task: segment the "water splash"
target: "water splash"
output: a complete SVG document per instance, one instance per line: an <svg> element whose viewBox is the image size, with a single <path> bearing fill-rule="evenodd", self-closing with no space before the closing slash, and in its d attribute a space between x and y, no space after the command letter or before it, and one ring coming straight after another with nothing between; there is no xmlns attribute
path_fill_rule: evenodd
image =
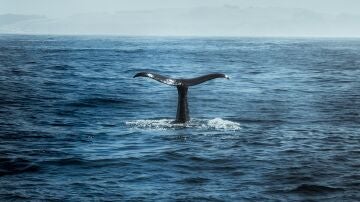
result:
<svg viewBox="0 0 360 202"><path fill-rule="evenodd" d="M239 123L233 122L228 120L224 120L220 118L215 118L207 121L207 125L205 125L205 128L207 128L207 127L219 130L240 130L241 128Z"/></svg>
<svg viewBox="0 0 360 202"><path fill-rule="evenodd" d="M174 123L174 119L166 119L144 120L139 120L127 121L124 123L128 126L133 128L144 129L166 130L186 128L198 129L207 130L232 131L236 131L241 129L240 124L232 121L226 120L219 118L216 118L212 119L190 119L192 120L186 123Z"/></svg>

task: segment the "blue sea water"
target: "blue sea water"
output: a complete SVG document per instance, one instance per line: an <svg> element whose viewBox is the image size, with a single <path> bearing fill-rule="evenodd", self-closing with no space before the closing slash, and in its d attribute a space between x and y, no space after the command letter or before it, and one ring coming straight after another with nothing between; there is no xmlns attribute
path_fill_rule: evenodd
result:
<svg viewBox="0 0 360 202"><path fill-rule="evenodd" d="M0 201L36 201L40 200L51 201L356 201L360 199L360 39L231 38L188 38L154 37L0 35ZM138 71L150 71L177 78L187 78L215 72L227 73L231 80L217 79L189 88L189 100L191 121L186 124L171 124L176 115L177 89L146 78L132 78Z"/></svg>

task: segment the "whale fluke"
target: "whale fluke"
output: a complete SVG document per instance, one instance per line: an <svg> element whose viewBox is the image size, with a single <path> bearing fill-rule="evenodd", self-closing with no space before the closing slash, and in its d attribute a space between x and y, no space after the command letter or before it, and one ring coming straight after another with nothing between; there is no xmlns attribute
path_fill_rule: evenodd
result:
<svg viewBox="0 0 360 202"><path fill-rule="evenodd" d="M132 78L139 77L148 77L165 84L175 86L192 86L197 85L204 82L217 78L225 78L229 79L229 77L228 76L224 74L216 73L206 75L190 79L175 79L157 74L153 73L145 72L139 72Z"/></svg>
<svg viewBox="0 0 360 202"><path fill-rule="evenodd" d="M133 76L135 77L132 78L139 77L148 77L165 84L173 86L176 86L178 91L178 99L177 114L175 122L178 123L184 123L190 119L189 114L188 103L187 98L187 94L189 86L192 86L200 84L209 80L211 80L217 78L223 78L230 79L227 75L219 73L215 73L189 79L176 79L149 72L140 72Z"/></svg>

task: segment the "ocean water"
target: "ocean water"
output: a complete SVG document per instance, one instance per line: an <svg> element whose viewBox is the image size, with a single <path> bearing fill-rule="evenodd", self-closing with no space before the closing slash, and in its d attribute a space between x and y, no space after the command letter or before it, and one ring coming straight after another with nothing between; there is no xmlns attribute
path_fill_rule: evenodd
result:
<svg viewBox="0 0 360 202"><path fill-rule="evenodd" d="M232 38L115 37L95 36L46 36L0 35L0 201L7 201L256 201L360 201L360 39ZM177 78L188 78L216 72L226 73L231 79L215 79L189 89L190 122L185 124L172 124L176 114L177 98L177 89L146 78L131 78L139 71L150 71Z"/></svg>

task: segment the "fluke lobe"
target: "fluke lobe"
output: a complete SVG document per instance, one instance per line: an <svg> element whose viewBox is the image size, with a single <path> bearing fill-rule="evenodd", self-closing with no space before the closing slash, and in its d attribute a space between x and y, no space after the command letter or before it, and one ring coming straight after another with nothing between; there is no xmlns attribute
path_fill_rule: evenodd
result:
<svg viewBox="0 0 360 202"><path fill-rule="evenodd" d="M176 86L178 91L178 100L177 113L175 123L184 123L190 119L189 114L188 104L187 97L188 88L191 86L197 85L209 80L211 80L217 78L223 78L230 79L227 75L219 73L215 73L189 79L175 79L164 76L158 74L146 72L139 72L133 77L148 77L165 84L173 86Z"/></svg>

